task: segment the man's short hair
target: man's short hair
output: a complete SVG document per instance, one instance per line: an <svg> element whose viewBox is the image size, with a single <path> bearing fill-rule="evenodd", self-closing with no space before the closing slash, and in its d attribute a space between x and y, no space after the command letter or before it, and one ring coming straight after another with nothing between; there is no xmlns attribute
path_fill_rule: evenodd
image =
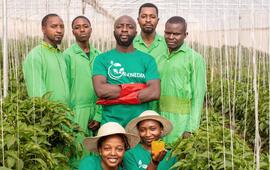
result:
<svg viewBox="0 0 270 170"><path fill-rule="evenodd" d="M158 10L157 6L151 3L144 3L144 4L140 6L138 14L139 17L142 9L142 8L146 7L155 8L156 9L157 17L158 15Z"/></svg>
<svg viewBox="0 0 270 170"><path fill-rule="evenodd" d="M79 18L85 19L89 24L91 27L91 22L90 21L87 17L80 15L82 16L78 16L74 18L71 25L72 27L72 29L75 21L76 20Z"/></svg>
<svg viewBox="0 0 270 170"><path fill-rule="evenodd" d="M183 24L184 26L185 32L187 29L187 25L186 20L182 17L178 16L174 16L170 18L169 18L166 23L166 24L170 23L171 24Z"/></svg>
<svg viewBox="0 0 270 170"><path fill-rule="evenodd" d="M60 16L54 13L49 13L51 14L46 14L48 15L44 16L41 22L42 27L45 26L46 26L47 22L50 17L58 17Z"/></svg>

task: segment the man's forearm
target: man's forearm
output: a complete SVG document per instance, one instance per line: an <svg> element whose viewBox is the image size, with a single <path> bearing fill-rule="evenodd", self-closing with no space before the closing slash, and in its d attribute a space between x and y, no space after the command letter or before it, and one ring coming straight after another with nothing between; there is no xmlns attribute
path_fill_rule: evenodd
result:
<svg viewBox="0 0 270 170"><path fill-rule="evenodd" d="M148 102L154 100L159 100L160 96L160 80L152 80L147 83L148 87L139 91L138 97L141 102L141 103Z"/></svg>
<svg viewBox="0 0 270 170"><path fill-rule="evenodd" d="M151 101L155 100L159 100L160 94L161 93L157 90L155 90L155 91L148 87L148 88L143 89L139 91L138 97L141 102L142 103Z"/></svg>
<svg viewBox="0 0 270 170"><path fill-rule="evenodd" d="M110 84L107 82L107 78L106 77L101 75L98 75L93 77L93 84L96 94L99 98L108 99L114 99L118 97L121 91L121 87L117 86L119 85Z"/></svg>
<svg viewBox="0 0 270 170"><path fill-rule="evenodd" d="M106 83L107 84L103 84L101 85L97 88L96 89L96 93L99 98L110 99L114 99L118 97L121 91L121 89L118 85L114 85Z"/></svg>

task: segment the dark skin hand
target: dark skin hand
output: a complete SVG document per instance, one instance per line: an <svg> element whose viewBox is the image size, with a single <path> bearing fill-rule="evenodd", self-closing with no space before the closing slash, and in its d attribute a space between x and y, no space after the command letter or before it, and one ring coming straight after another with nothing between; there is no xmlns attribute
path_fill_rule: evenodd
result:
<svg viewBox="0 0 270 170"><path fill-rule="evenodd" d="M184 132L182 136L183 139L186 139L192 136L192 133L190 132Z"/></svg>
<svg viewBox="0 0 270 170"><path fill-rule="evenodd" d="M100 122L99 122L95 120L91 120L93 121L89 121L88 126L88 127L91 131L95 131L98 130L99 126L100 128Z"/></svg>
<svg viewBox="0 0 270 170"><path fill-rule="evenodd" d="M97 75L93 77L93 85L96 93L98 97L106 99L114 99L118 97L119 97L121 91L121 87L117 85L109 84L107 82L107 78L105 76Z"/></svg>
<svg viewBox="0 0 270 170"><path fill-rule="evenodd" d="M168 151L164 150L162 151L157 154L156 155L152 154L152 159L146 170L156 170L160 162L161 161L163 160L167 152Z"/></svg>
<svg viewBox="0 0 270 170"><path fill-rule="evenodd" d="M138 97L141 102L141 103L148 102L154 100L158 100L160 96L160 80L149 80L147 83L147 85L148 87L139 91Z"/></svg>

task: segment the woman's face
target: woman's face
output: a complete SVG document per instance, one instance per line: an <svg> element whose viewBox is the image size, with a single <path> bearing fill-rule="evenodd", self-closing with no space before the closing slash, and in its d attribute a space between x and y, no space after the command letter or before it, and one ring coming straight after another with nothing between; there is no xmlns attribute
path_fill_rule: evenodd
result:
<svg viewBox="0 0 270 170"><path fill-rule="evenodd" d="M99 152L102 159L102 164L103 166L112 168L114 167L118 167L118 166L122 161L125 151L125 146L124 141L122 137L118 135L107 136L106 138L102 143L99 149Z"/></svg>
<svg viewBox="0 0 270 170"><path fill-rule="evenodd" d="M158 121L149 119L150 120L144 120L139 123L138 126L139 135L141 139L142 144L143 144L149 147L151 146L151 142L160 139L163 131L163 129Z"/></svg>

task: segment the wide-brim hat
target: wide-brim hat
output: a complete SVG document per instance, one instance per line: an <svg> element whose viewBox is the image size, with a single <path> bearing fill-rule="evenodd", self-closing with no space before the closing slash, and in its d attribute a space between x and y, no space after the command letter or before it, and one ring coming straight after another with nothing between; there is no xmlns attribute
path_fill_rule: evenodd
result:
<svg viewBox="0 0 270 170"><path fill-rule="evenodd" d="M134 147L140 141L140 137L134 134L128 133L125 130L121 125L115 122L110 122L103 124L98 131L98 132L97 136L93 137L88 137L84 139L84 145L86 146L87 150L94 152L98 152L97 143L98 145L98 140L102 137L118 134L122 134L126 136L128 140L130 147Z"/></svg>
<svg viewBox="0 0 270 170"><path fill-rule="evenodd" d="M152 110L147 110L140 114L140 116L132 120L128 123L126 127L126 131L133 134L139 135L138 129L137 126L138 123L144 120L155 120L161 123L163 127L163 131L162 136L166 136L168 134L172 131L173 127L172 123L167 119L160 115L156 112Z"/></svg>

